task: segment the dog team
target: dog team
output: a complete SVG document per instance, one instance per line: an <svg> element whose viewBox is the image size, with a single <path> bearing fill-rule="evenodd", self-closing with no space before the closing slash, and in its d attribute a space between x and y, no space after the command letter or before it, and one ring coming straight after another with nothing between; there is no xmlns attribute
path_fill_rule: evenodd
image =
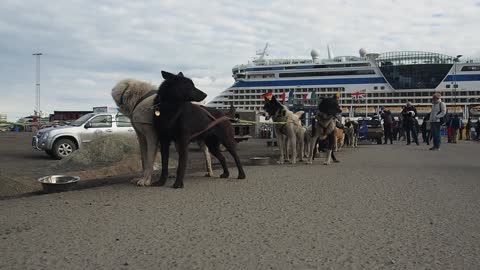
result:
<svg viewBox="0 0 480 270"><path fill-rule="evenodd" d="M162 70L164 80L158 88L149 83L133 79L126 79L118 82L112 90L111 94L120 112L129 118L136 133L140 147L143 175L134 181L138 186L164 185L168 177L168 165L170 145L172 141L178 154L178 164L173 188L184 188L183 180L185 173L188 156L188 144L193 141L197 142L204 154L206 162L207 172L206 176L213 176L210 153L218 159L223 169L222 178L228 178L230 174L224 157L220 150L221 143L234 159L238 170L238 179L244 179L246 176L236 150L236 142L234 136L234 130L229 118L222 112L216 109L199 105L195 103L204 100L207 95L202 91L196 88L192 80L184 76L181 72L177 75ZM347 120L344 126L338 123L336 116L341 111L336 98L323 98L318 105L318 111L309 128L302 126L301 118L304 111L294 113L286 106L277 101L274 96L265 97L264 111L266 120L271 119L276 123L274 126L280 151L278 163L283 164L286 160L295 165L298 156L301 162L306 158L306 163L311 164L317 151L318 145L324 145L327 154L324 164L328 165L332 161L337 162L334 152L340 150L346 141L347 146L356 147L358 134L358 126L357 122ZM157 155L160 149L162 166L160 178L157 182L152 180L154 162Z"/></svg>

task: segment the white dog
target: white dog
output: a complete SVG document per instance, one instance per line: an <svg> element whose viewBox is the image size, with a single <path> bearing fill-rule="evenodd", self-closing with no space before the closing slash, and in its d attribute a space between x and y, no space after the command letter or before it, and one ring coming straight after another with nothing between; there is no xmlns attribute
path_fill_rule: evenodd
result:
<svg viewBox="0 0 480 270"><path fill-rule="evenodd" d="M126 79L117 83L112 90L111 95L119 109L119 111L130 119L133 127L137 135L141 153L141 157L143 172L143 177L134 180L138 186L148 186L152 184L153 165L158 151L158 141L156 133L153 127L153 103L158 87L146 82L133 79ZM205 155L207 167L207 176L213 176L210 155L206 146L203 142L198 142L200 147Z"/></svg>
<svg viewBox="0 0 480 270"><path fill-rule="evenodd" d="M264 111L265 109L265 119L267 120L272 116L273 121L281 123L275 125L275 130L280 151L280 157L278 163L283 164L285 160L290 160L292 164L296 164L297 152L297 146L300 152L300 160L303 160L305 130L302 126L300 119L304 112L301 111L294 113L279 102L274 97L270 100L265 98Z"/></svg>

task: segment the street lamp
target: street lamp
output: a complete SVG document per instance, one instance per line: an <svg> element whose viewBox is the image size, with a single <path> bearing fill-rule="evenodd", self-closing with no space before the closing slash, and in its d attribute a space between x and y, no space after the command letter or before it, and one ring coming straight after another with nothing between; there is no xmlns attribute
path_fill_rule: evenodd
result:
<svg viewBox="0 0 480 270"><path fill-rule="evenodd" d="M41 57L42 53L34 53L31 55L35 56L36 60L36 98L35 102L36 112L36 116L41 117L40 109L41 111L40 104L40 55Z"/></svg>

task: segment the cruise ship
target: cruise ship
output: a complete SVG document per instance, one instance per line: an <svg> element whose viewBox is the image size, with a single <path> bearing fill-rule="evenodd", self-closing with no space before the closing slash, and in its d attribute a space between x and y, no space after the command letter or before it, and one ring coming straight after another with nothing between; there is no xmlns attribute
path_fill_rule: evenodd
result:
<svg viewBox="0 0 480 270"><path fill-rule="evenodd" d="M314 48L311 52L311 58L301 59L267 59L268 42L264 49L258 52L256 58L247 64L237 65L232 68L234 83L206 105L220 109L227 109L232 105L238 110L263 112L263 101L262 95L271 91L279 100L283 96L286 104L294 111L301 110L313 112L319 98L336 95L342 108L342 114L349 117L360 116L371 116L377 113L380 107L384 107L397 116L408 101L415 105L420 117L430 112L432 95L437 92L442 93L442 99L447 105L448 112L458 114L464 118L480 116L480 60L462 61L462 55L451 56L438 53L418 51L405 51L378 53L369 53L364 49L359 49L359 56L334 56L327 46L327 59L320 59L320 53Z"/></svg>

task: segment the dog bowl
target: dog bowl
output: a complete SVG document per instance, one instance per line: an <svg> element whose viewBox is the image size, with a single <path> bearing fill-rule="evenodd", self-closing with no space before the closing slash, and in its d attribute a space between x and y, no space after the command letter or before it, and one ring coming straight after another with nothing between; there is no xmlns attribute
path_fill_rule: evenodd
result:
<svg viewBox="0 0 480 270"><path fill-rule="evenodd" d="M250 158L252 165L269 165L270 161L270 158L268 157L253 157L251 158Z"/></svg>
<svg viewBox="0 0 480 270"><path fill-rule="evenodd" d="M38 179L38 183L39 181L42 185L44 193L50 193L67 191L72 190L72 189L76 183L80 180L80 177L76 176L56 175L52 175L50 176L46 176Z"/></svg>

